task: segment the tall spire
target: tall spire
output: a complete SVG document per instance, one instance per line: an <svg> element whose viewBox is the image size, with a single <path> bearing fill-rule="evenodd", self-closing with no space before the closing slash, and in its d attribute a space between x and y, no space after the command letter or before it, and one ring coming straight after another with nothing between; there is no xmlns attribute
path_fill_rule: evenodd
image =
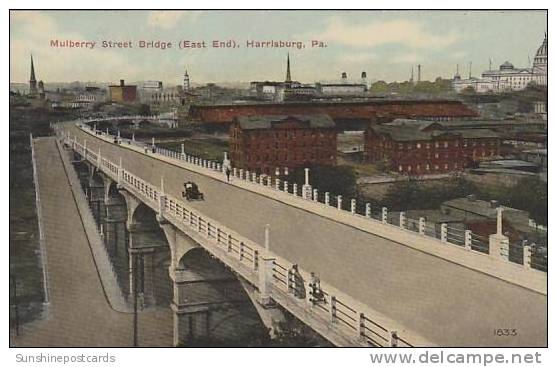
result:
<svg viewBox="0 0 557 367"><path fill-rule="evenodd" d="M182 86L184 91L189 91L190 89L190 80L189 75L187 70L186 68L183 80L183 84Z"/></svg>
<svg viewBox="0 0 557 367"><path fill-rule="evenodd" d="M33 59L32 54L31 56L31 67L29 83L29 91L30 95L36 95L38 92L37 87L37 83L35 75Z"/></svg>
<svg viewBox="0 0 557 367"><path fill-rule="evenodd" d="M36 81L35 73L34 68L33 57L31 53L31 67L30 78L30 82Z"/></svg>
<svg viewBox="0 0 557 367"><path fill-rule="evenodd" d="M290 65L289 53L287 53L287 65L286 80L284 81L288 82L291 82L291 78Z"/></svg>

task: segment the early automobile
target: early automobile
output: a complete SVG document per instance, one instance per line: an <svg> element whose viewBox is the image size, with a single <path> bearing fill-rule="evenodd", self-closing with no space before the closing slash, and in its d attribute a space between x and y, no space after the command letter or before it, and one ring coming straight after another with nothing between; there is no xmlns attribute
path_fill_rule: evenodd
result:
<svg viewBox="0 0 557 367"><path fill-rule="evenodd" d="M189 201L194 200L204 200L204 195L199 190L197 184L191 181L187 181L189 182L184 183L184 190L182 193L182 197L187 198L185 199Z"/></svg>

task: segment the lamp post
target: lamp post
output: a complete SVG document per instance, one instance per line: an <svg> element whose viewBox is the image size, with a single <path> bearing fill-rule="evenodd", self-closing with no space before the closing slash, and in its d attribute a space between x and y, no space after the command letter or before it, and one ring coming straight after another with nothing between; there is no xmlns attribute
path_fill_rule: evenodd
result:
<svg viewBox="0 0 557 367"><path fill-rule="evenodd" d="M133 278L134 292L134 297L133 312L134 310L133 319L133 346L136 347L138 346L138 273L139 267L137 254L132 254L133 257L134 267L132 270L133 274L132 273Z"/></svg>

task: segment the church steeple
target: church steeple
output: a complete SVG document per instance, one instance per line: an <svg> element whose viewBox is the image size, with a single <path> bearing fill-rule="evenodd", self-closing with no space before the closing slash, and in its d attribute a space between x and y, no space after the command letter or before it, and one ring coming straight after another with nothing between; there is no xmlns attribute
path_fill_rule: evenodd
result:
<svg viewBox="0 0 557 367"><path fill-rule="evenodd" d="M31 54L31 67L29 83L29 93L33 95L38 93L37 88L37 83L35 75L33 58Z"/></svg>
<svg viewBox="0 0 557 367"><path fill-rule="evenodd" d="M292 81L291 79L290 64L289 53L287 53L287 65L286 78L285 82L290 83Z"/></svg>
<svg viewBox="0 0 557 367"><path fill-rule="evenodd" d="M186 92L190 90L190 80L189 75L187 69L185 71L183 82L183 90L186 91Z"/></svg>

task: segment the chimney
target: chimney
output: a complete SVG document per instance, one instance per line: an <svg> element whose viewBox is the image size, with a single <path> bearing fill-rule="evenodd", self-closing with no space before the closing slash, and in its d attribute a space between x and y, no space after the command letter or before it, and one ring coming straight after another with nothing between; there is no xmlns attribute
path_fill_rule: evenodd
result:
<svg viewBox="0 0 557 367"><path fill-rule="evenodd" d="M341 77L341 79L343 83L347 83L347 74L346 72L342 72Z"/></svg>
<svg viewBox="0 0 557 367"><path fill-rule="evenodd" d="M418 71L417 82L421 82L421 65L416 66L418 67Z"/></svg>
<svg viewBox="0 0 557 367"><path fill-rule="evenodd" d="M469 195L467 195L467 197L468 201L473 202L477 199L476 198L475 195L471 194Z"/></svg>
<svg viewBox="0 0 557 367"><path fill-rule="evenodd" d="M367 85L367 73L364 71L362 71L361 76L361 83Z"/></svg>
<svg viewBox="0 0 557 367"><path fill-rule="evenodd" d="M496 208L500 205L499 204L497 200L490 200L490 208Z"/></svg>
<svg viewBox="0 0 557 367"><path fill-rule="evenodd" d="M120 86L123 87L124 85L124 79L120 79Z"/></svg>

